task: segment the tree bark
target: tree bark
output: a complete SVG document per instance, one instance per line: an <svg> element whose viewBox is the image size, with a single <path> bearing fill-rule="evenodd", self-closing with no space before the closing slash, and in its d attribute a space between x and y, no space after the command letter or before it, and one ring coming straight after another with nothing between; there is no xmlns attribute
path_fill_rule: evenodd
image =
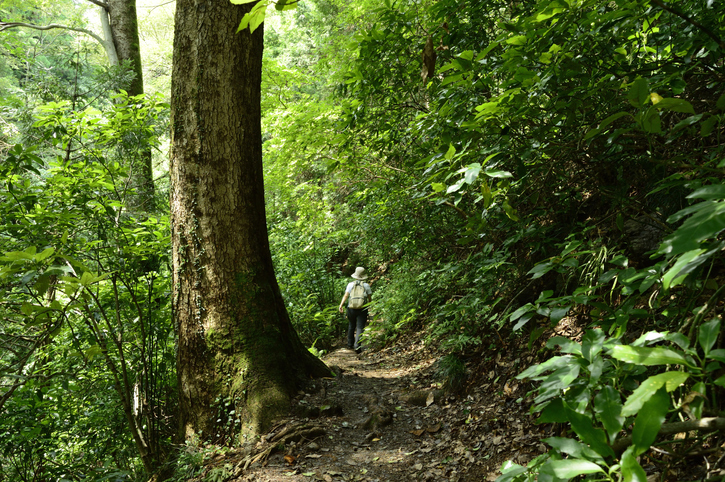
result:
<svg viewBox="0 0 725 482"><path fill-rule="evenodd" d="M135 76L125 90L132 96L144 94L144 88L138 28L135 0L108 0L106 9L108 13L113 41L119 63L127 62Z"/></svg>
<svg viewBox="0 0 725 482"><path fill-rule="evenodd" d="M263 185L261 127L261 74L263 43L262 27L252 34L247 30L235 33L242 17L252 4L236 6L227 1L178 0L176 8L171 110L172 143L170 161L174 292L174 318L178 339L177 369L180 395L180 436L186 439L219 440L221 429L214 421L234 410L242 416L241 434L256 434L268 427L272 420L288 411L290 399L303 381L311 376L330 376L327 367L304 348L291 324L274 275L266 226Z"/></svg>
<svg viewBox="0 0 725 482"><path fill-rule="evenodd" d="M126 63L134 74L134 79L124 88L130 96L144 95L144 87L139 35L136 6L136 0L107 0L104 7L107 12L114 46L119 63ZM154 186L153 179L152 152L149 148L141 152L137 162L131 166L134 184L137 194L131 201L131 208L153 211Z"/></svg>

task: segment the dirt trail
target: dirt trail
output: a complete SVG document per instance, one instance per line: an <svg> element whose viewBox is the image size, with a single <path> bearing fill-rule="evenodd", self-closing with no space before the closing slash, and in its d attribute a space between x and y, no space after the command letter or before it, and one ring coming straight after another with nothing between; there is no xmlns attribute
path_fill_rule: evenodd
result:
<svg viewBox="0 0 725 482"><path fill-rule="evenodd" d="M491 381L470 388L465 396L448 395L439 390L434 376L436 359L421 343L406 349L396 347L378 352L358 354L346 348L336 350L323 359L339 373L336 378L315 381L297 399L293 417L282 422L263 438L269 448L275 447L268 457L250 463L232 453L217 464L234 468L232 477L225 480L244 481L399 481L416 480L439 481L492 481L497 477L502 461L511 458L523 464L546 449L538 440L545 435L531 425L523 405L514 399L522 396L514 382L504 382L516 362L499 359L477 364L474 370L487 370L487 375L478 379ZM306 434L303 438L286 436L295 432Z"/></svg>

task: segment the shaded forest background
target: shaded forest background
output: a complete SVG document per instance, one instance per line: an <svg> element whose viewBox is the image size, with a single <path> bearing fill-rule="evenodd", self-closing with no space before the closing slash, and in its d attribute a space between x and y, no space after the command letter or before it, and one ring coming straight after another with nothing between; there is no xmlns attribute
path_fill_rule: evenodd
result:
<svg viewBox="0 0 725 482"><path fill-rule="evenodd" d="M719 414L725 352L721 347L725 197L723 153L725 6L716 1L603 0L522 2L445 0L356 1L304 0L291 12L267 13L262 100L267 221L277 275L292 320L303 342L318 354L340 344L345 323L335 310L348 278L357 265L373 273L372 323L365 337L370 348L393 343L403 334L418 333L422 342L438 346L448 387L463 390L477 380L465 363L495 355L500 339L523 338L539 349L557 324L569 320L591 328L580 340L550 339L562 353L523 374L543 382L530 399L544 421L570 424L570 443L553 440L551 453L524 467L508 466L508 480L538 471L564 479L614 466L634 480L645 475L637 461L665 422ZM102 46L81 31L2 28L7 21L97 29L95 6L72 1L0 1L0 175L0 292L0 480L144 480L149 476L142 454L156 466L176 460L176 380L169 255L167 126L174 3L138 2L138 14L146 95L128 97L123 87L133 75L127 64L109 67ZM218 444L236 444L241 423L226 400L218 400ZM154 203L137 203L138 176L149 148L153 150ZM629 448L616 445L634 421Z"/></svg>

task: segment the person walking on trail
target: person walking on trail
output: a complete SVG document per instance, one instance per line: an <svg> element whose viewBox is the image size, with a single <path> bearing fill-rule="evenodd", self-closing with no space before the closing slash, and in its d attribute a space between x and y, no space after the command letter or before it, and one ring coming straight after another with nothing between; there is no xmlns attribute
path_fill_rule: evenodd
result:
<svg viewBox="0 0 725 482"><path fill-rule="evenodd" d="M370 302L372 295L372 291L370 285L364 282L368 277L363 267L357 267L352 277L355 281L349 283L347 286L339 307L339 312L343 314L343 306L348 299L347 312L348 325L347 336L347 346L359 353L361 350L360 341L360 337L367 323L368 311L366 304Z"/></svg>

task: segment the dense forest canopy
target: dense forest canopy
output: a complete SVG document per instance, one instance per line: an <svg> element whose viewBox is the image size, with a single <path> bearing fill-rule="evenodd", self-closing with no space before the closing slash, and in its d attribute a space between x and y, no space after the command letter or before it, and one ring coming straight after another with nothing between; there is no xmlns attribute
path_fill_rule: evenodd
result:
<svg viewBox="0 0 725 482"><path fill-rule="evenodd" d="M706 0L548 0L524 2L448 0L308 0L266 8L261 103L266 219L275 272L290 319L301 341L316 355L338 346L343 328L336 307L349 276L358 265L371 271L375 294L365 338L369 347L382 347L412 333L439 349L452 388L476 382L464 364L495 352L498 340L525 339L530 349L552 348L549 359L520 375L535 382L528 402L540 421L565 424L567 436L547 440L551 450L525 467L506 465L501 482L534 477L568 479L581 475L646 480L638 460L665 426L678 417L696 422L722 411L722 336L725 200L723 140L725 112L725 4ZM168 150L174 3L139 0L136 7L144 91L128 93L135 75L132 62L110 63L97 1L0 0L0 391L0 480L144 480L179 461L176 331L173 320ZM217 399L214 444L237 445L245 422L229 399ZM576 340L550 336L561 321L580 324L586 331ZM153 192L138 181L140 172L153 181ZM192 474L176 471L177 481Z"/></svg>

